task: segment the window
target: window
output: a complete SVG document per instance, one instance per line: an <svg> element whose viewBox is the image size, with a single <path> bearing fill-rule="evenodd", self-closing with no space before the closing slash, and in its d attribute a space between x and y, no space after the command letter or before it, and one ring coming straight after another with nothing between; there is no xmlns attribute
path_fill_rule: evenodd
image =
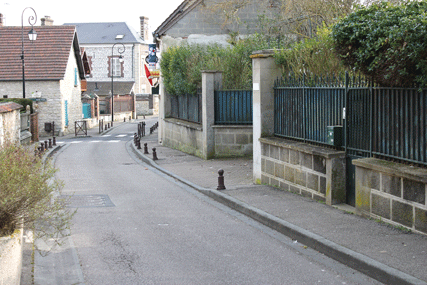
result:
<svg viewBox="0 0 427 285"><path fill-rule="evenodd" d="M119 56L115 56L113 57L109 57L109 77L113 76L116 77L124 77L123 60L124 59L120 59Z"/></svg>

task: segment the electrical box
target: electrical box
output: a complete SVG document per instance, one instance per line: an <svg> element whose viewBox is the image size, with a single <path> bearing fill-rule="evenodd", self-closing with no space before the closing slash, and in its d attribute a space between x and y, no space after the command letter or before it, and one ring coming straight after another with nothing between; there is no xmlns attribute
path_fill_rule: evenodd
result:
<svg viewBox="0 0 427 285"><path fill-rule="evenodd" d="M47 122L46 124L45 122L45 126L44 128L45 132L46 132L48 133L52 131L52 124L51 122Z"/></svg>
<svg viewBox="0 0 427 285"><path fill-rule="evenodd" d="M327 143L334 146L342 146L343 144L343 126L327 126Z"/></svg>

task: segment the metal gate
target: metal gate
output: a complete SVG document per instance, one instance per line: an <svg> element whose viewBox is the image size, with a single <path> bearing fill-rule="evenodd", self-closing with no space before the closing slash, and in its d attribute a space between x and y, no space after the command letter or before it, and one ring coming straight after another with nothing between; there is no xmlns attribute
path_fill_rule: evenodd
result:
<svg viewBox="0 0 427 285"><path fill-rule="evenodd" d="M87 103L82 103L82 109L83 117L84 119L91 118L91 104Z"/></svg>
<svg viewBox="0 0 427 285"><path fill-rule="evenodd" d="M82 135L88 136L87 135L87 122L85 121L75 121L75 136Z"/></svg>

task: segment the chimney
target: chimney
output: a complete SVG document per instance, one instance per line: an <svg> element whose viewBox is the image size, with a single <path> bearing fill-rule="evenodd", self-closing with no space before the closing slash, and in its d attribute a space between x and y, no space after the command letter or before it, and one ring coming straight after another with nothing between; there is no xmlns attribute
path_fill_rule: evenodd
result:
<svg viewBox="0 0 427 285"><path fill-rule="evenodd" d="M4 24L3 19L4 21L3 14L0 13L0 26L1 28Z"/></svg>
<svg viewBox="0 0 427 285"><path fill-rule="evenodd" d="M149 39L149 35L148 22L149 18L144 16L141 16L140 19L140 35L141 37L144 41L148 41Z"/></svg>
<svg viewBox="0 0 427 285"><path fill-rule="evenodd" d="M53 24L53 19L50 18L50 16L46 16L43 18L41 18L41 26L52 26Z"/></svg>

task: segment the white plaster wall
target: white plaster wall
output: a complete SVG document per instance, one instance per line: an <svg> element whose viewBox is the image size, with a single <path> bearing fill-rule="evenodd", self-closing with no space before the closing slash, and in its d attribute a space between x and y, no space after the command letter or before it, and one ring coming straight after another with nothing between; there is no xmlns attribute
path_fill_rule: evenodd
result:
<svg viewBox="0 0 427 285"><path fill-rule="evenodd" d="M65 78L60 81L61 101L62 109L63 111L61 115L61 125L65 135L66 134L74 132L74 121L82 120L83 116L82 113L81 90L81 83L78 73L77 76L77 82L75 82L75 70L78 69L76 59L73 50L70 51L69 59L65 74ZM66 99L68 102L68 126L65 125L65 103Z"/></svg>

